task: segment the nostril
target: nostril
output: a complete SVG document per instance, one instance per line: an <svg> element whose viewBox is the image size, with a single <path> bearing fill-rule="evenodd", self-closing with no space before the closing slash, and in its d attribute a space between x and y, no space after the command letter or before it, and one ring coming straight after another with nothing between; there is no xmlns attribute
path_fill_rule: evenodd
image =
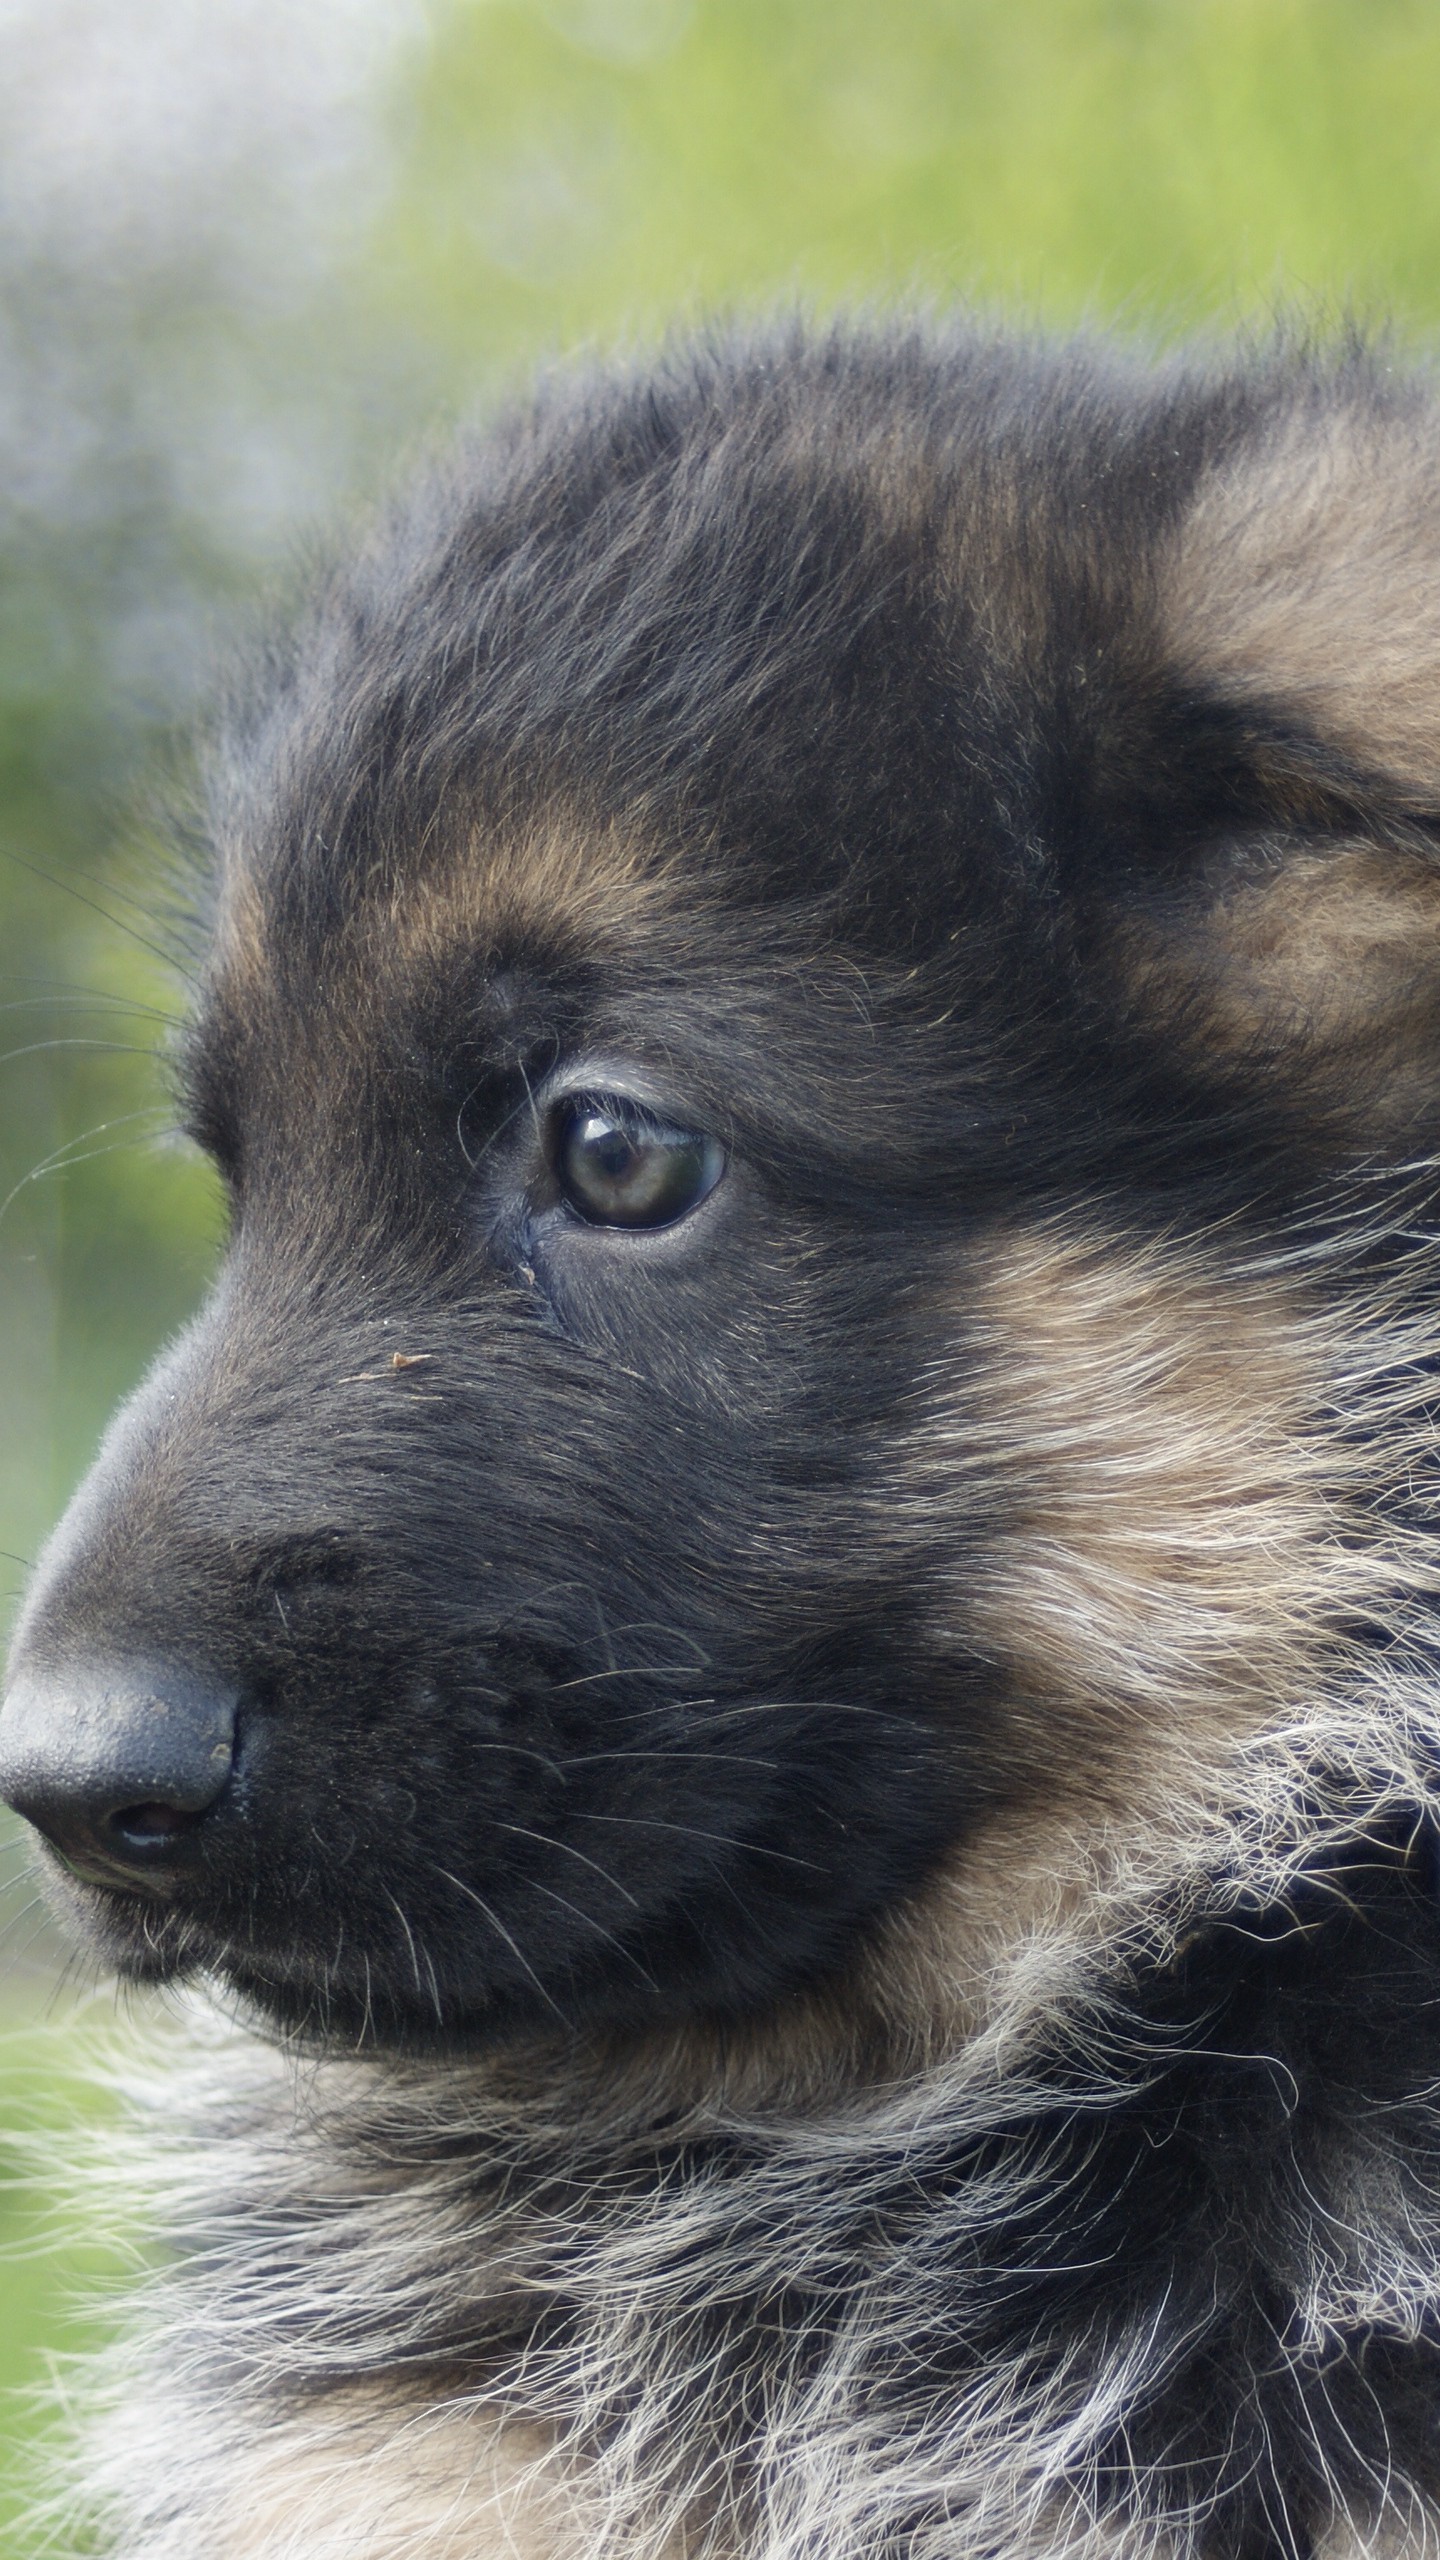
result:
<svg viewBox="0 0 1440 2560"><path fill-rule="evenodd" d="M159 1802L150 1802L123 1807L104 1816L99 1828L106 1839L122 1850L149 1851L164 1847L197 1829L206 1817L205 1811L192 1811Z"/></svg>

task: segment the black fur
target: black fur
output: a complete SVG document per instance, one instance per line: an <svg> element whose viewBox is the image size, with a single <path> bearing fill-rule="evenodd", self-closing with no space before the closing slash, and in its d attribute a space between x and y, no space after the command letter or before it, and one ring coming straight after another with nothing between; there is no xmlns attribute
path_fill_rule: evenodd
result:
<svg viewBox="0 0 1440 2560"><path fill-rule="evenodd" d="M518 2070L517 2055L636 2050L678 2029L783 2042L787 2008L844 2022L885 1980L887 1929L1013 1823L1075 1831L1146 1795L1144 1723L1043 1689L972 1603L1024 1506L981 1468L916 1474L937 1401L1004 1419L1008 1372L975 1274L1009 1234L1115 1238L1158 1269L1244 1290L1280 1261L1361 1341L1400 1321L1412 1386L1432 1289L1424 1221L1440 1085L1423 1002L1396 1111L1392 1026L1361 1027L1339 1079L1283 999L1257 1030L1210 1036L1231 961L1205 939L1227 899L1362 843L1424 881L1440 810L1376 752L1295 693L1208 677L1165 602L1199 493L1292 429L1322 442L1334 419L1429 453L1431 395L1360 351L1142 369L1102 352L900 328L716 340L644 371L559 381L370 541L234 716L215 768L216 948L183 1066L193 1130L225 1172L234 1231L214 1298L124 1412L44 1567L18 1638L17 1672L63 1688L79 1660L179 1658L240 1688L234 1774L160 1888L64 1887L98 1944L132 1973L215 1973L307 2044ZM1302 2337L1297 2303L1379 2157L1425 2252L1440 2238L1440 1938L1423 1755L1387 1809L1317 1759L1315 1841L1280 1871L1257 1854L1127 1910L1025 2030L1022 2071L976 2115L885 2094L893 2053L737 2129L641 2120L607 2166L580 2120L535 2138L529 2309L444 2308L405 2351L406 2391L553 2367L582 2356L593 2233L692 2195L687 2282L655 2244L656 2356L674 2303L705 2441L761 2551L755 2447L766 2410L818 2390L844 2337L852 2421L875 2447L917 2446L1002 2367L1055 2440L1124 2339L1149 2339L1133 2385L1021 2527L951 2526L932 2465L868 2527L867 2555L1096 2550L1055 2507L1066 2476L1135 2550L1295 2560L1398 2479L1440 2503L1435 2304ZM725 1144L725 1177L686 1218L639 1235L585 1224L556 1187L556 1100L620 1093ZM1429 1497L1385 1362L1385 1390L1319 1417L1377 1544L1426 1533ZM1412 1726L1430 1697L1414 1594L1330 1608L1297 1714L1404 1678ZM586 2403L593 2445L624 2431L602 2387ZM474 2160L478 2265L488 2172Z"/></svg>

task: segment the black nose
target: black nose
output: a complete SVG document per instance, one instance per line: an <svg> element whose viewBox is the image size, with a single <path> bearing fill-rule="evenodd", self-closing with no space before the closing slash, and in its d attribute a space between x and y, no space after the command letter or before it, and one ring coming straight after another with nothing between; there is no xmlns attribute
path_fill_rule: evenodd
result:
<svg viewBox="0 0 1440 2560"><path fill-rule="evenodd" d="M115 1880L115 1870L134 1876L176 1863L227 1784L232 1764L238 1691L172 1660L90 1658L52 1667L19 1667L0 1713L0 1796L36 1827L76 1866Z"/></svg>

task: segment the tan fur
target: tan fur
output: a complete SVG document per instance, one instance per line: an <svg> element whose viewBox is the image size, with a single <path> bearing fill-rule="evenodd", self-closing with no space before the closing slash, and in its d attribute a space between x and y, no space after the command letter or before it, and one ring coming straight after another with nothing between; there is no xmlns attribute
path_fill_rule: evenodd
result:
<svg viewBox="0 0 1440 2560"><path fill-rule="evenodd" d="M457 949L480 961L513 938L541 934L551 955L579 954L594 962L626 945L638 923L665 911L668 856L639 832L610 822L599 825L575 808L560 806L513 823L483 824L462 831L427 864L411 866L389 897L379 901L367 927L379 946L366 965L395 963L424 983L427 970L451 964ZM686 901L697 895L691 878Z"/></svg>
<svg viewBox="0 0 1440 2560"><path fill-rule="evenodd" d="M551 964L614 958L631 948L638 925L663 916L667 905L667 855L635 830L595 823L568 805L527 818L461 826L431 847L428 858L388 885L380 877L352 923L333 938L327 975L315 989L315 1021L324 1026L311 1063L316 1112L352 1053L363 1065L380 992L429 987L460 958L481 973L497 951L540 941ZM209 974L216 1004L239 1020L263 1020L268 1006L275 957L268 946L272 925L251 868L230 864L222 880ZM692 882L686 904L693 912L699 898Z"/></svg>
<svg viewBox="0 0 1440 2560"><path fill-rule="evenodd" d="M1160 607L1167 643L1184 674L1243 705L1262 701L1290 709L1369 771L1382 771L1408 804L1431 811L1440 792L1440 582L1435 569L1435 527L1440 518L1440 447L1431 415L1365 413L1356 405L1333 401L1324 411L1299 408L1282 417L1259 449L1249 448L1205 479L1160 582Z"/></svg>
<svg viewBox="0 0 1440 2560"><path fill-rule="evenodd" d="M978 1341L977 1384L938 1394L912 1465L928 1496L980 1499L1000 1534L964 1573L973 1619L1022 1702L1015 1742L1035 1769L1056 1766L1110 1808L1133 1803L1138 1763L1236 1737L1303 1689L1334 1645L1339 1624L1374 1592L1375 1561L1356 1547L1359 1493L1324 1426L1334 1395L1334 1351L1299 1287L1227 1269L1222 1254L1128 1239L1067 1223L1013 1228L985 1249L968 1323Z"/></svg>
<svg viewBox="0 0 1440 2560"><path fill-rule="evenodd" d="M250 1006L266 1000L271 969L265 902L252 866L241 860L232 860L220 868L217 884L217 905L207 969L208 981L222 989L242 1019Z"/></svg>
<svg viewBox="0 0 1440 2560"><path fill-rule="evenodd" d="M980 1336L979 1387L941 1382L909 1463L915 1499L998 1520L999 1535L959 1568L964 1606L1004 1672L1023 1801L982 1824L920 1898L890 1920L863 1970L878 2009L921 2050L943 2051L981 2027L1027 1952L1102 1929L1138 1855L1172 1843L1225 1791L1236 1748L1325 1684L1346 1658L1345 1624L1368 1609L1389 1615L1425 1566L1385 1517L1386 1460L1365 1444L1348 1454L1334 1427L1352 1354L1298 1280L1226 1270L1223 1257L1069 1226L1016 1227L985 1249L968 1324Z"/></svg>
<svg viewBox="0 0 1440 2560"><path fill-rule="evenodd" d="M361 2389L333 2394L291 2421L256 2433L241 2462L220 2454L225 2490L216 2502L214 2536L207 2542L203 2560L585 2560L595 2538L596 2512L581 2475L558 2459L546 2429L518 2421L506 2424L478 2403L434 2404ZM213 2466L219 2447L205 2444L203 2425L197 2421L195 2445L184 2449L201 2467ZM155 2452L160 2464L183 2448L175 2442ZM654 2560L684 2560L678 2542Z"/></svg>
<svg viewBox="0 0 1440 2560"><path fill-rule="evenodd" d="M1217 901L1207 920L1210 939L1225 963L1224 988L1241 1024L1261 1034L1293 1007L1299 1028L1310 1038L1328 1042L1371 1036L1382 1026L1401 1047L1440 997L1440 873L1431 862L1390 849L1361 843L1296 856L1260 880L1243 879Z"/></svg>
<svg viewBox="0 0 1440 2560"><path fill-rule="evenodd" d="M1376 2522L1348 2517L1339 2518L1316 2548L1316 2560L1434 2560L1437 2544L1435 2521L1420 2510L1419 2502L1406 2497L1398 2514L1388 2514Z"/></svg>
<svg viewBox="0 0 1440 2560"><path fill-rule="evenodd" d="M1440 870L1424 857L1363 841L1286 854L1283 864L1233 870L1184 915L1135 912L1120 934L1122 972L1139 1007L1158 1011L1176 1023L1178 1037L1198 1059L1230 1059L1246 1072L1274 1061L1314 1109L1351 1127L1368 1145L1427 1136L1440 1113Z"/></svg>

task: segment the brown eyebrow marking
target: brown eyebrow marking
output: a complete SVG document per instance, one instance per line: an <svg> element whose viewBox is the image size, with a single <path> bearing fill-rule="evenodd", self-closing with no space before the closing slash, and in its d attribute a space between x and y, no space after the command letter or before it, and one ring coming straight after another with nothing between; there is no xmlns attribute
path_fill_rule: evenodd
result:
<svg viewBox="0 0 1440 2560"><path fill-rule="evenodd" d="M673 908L678 856L616 819L594 820L580 809L547 809L527 823L465 829L450 850L394 890L371 911L368 934L408 970L427 975L459 949L494 950L540 938L562 960L611 953L625 946L638 925Z"/></svg>

